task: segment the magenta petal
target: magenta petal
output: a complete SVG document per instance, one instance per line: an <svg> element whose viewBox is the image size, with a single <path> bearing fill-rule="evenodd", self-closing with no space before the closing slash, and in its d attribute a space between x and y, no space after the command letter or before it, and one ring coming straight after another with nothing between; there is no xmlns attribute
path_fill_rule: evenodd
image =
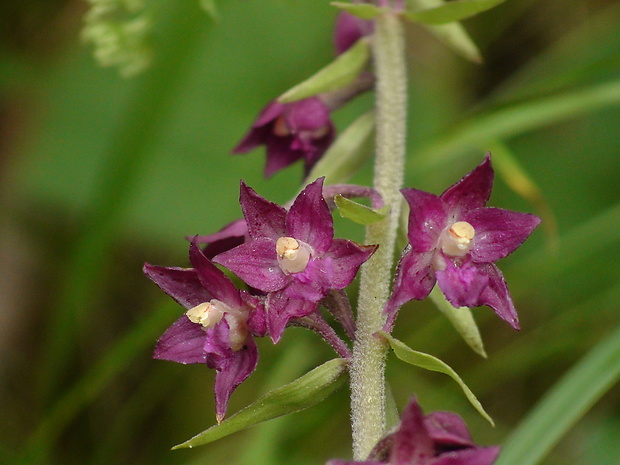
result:
<svg viewBox="0 0 620 465"><path fill-rule="evenodd" d="M252 337L248 337L244 346L240 351L233 351L232 356L226 359L217 370L214 389L215 391L215 398L216 416L219 423L225 416L229 399L233 391L246 379L251 375L256 368L258 361L258 351Z"/></svg>
<svg viewBox="0 0 620 465"><path fill-rule="evenodd" d="M279 137L273 134L271 134L265 138L266 152L267 153L265 169L265 176L270 177L278 171L290 165L296 161L304 157L303 151L299 150L292 150L291 145L293 144L294 136Z"/></svg>
<svg viewBox="0 0 620 465"><path fill-rule="evenodd" d="M424 418L424 422L425 426L436 446L441 449L468 447L475 446L465 423L459 415L451 412L432 412Z"/></svg>
<svg viewBox="0 0 620 465"><path fill-rule="evenodd" d="M247 225L249 234L252 238L267 237L277 240L277 238L286 235L285 221L286 217L286 210L282 207L265 199L259 195L251 188L241 181L240 196L240 201L241 205Z"/></svg>
<svg viewBox="0 0 620 465"><path fill-rule="evenodd" d="M319 261L324 275L329 277L330 287L338 290L343 289L349 285L355 277L361 265L369 259L376 250L378 246L374 245L362 245L355 242L343 239L334 239L332 246L326 253L324 258ZM329 263L329 273L327 267L328 262Z"/></svg>
<svg viewBox="0 0 620 465"><path fill-rule="evenodd" d="M275 345L278 343L288 322L293 318L298 318L306 316L312 313L317 307L317 303L299 299L292 299L288 297L282 292L273 292L267 295L265 306L267 314L267 321L268 331Z"/></svg>
<svg viewBox="0 0 620 465"><path fill-rule="evenodd" d="M258 238L216 256L213 261L228 268L250 286L265 292L272 292L281 289L289 282L290 278L283 273L278 264L275 243L272 239L266 238Z"/></svg>
<svg viewBox="0 0 620 465"><path fill-rule="evenodd" d="M489 284L482 293L478 305L486 305L492 308L498 316L509 323L515 330L519 330L518 316L504 278L500 270L493 264L477 264L481 273L486 274L489 278Z"/></svg>
<svg viewBox="0 0 620 465"><path fill-rule="evenodd" d="M540 218L534 215L495 208L481 208L466 213L462 218L474 227L475 233L470 252L473 261L487 263L496 261L507 256L520 246L540 223Z"/></svg>
<svg viewBox="0 0 620 465"><path fill-rule="evenodd" d="M144 273L167 294L184 307L188 309L205 302L210 301L213 297L202 285L195 270L173 267L165 267L157 266L146 263L143 268Z"/></svg>
<svg viewBox="0 0 620 465"><path fill-rule="evenodd" d="M428 462L428 465L492 465L496 460L500 451L500 447L477 447L454 451L444 453L435 459Z"/></svg>
<svg viewBox="0 0 620 465"><path fill-rule="evenodd" d="M414 398L409 404L402 415L399 429L394 435L394 441L389 461L390 465L425 465L433 457L434 451L434 447L433 442L424 426L423 415L419 406Z"/></svg>
<svg viewBox="0 0 620 465"><path fill-rule="evenodd" d="M405 303L413 299L421 300L427 297L436 283L436 277L431 265L434 252L428 252L424 254L416 253L408 246L405 250L398 265L392 293L387 303L384 311L388 316L388 318L393 318L398 309Z"/></svg>
<svg viewBox="0 0 620 465"><path fill-rule="evenodd" d="M306 130L313 131L324 127L328 125L330 121L329 109L318 97L313 97L306 99L297 101L286 105L284 113L286 122L293 133L300 132Z"/></svg>
<svg viewBox="0 0 620 465"><path fill-rule="evenodd" d="M320 178L315 181L304 188L302 192L297 196L287 215L286 222L288 232L291 236L308 244L315 249L316 253L322 253L328 250L332 243L334 234L333 225L333 219L329 208L322 195L323 178Z"/></svg>
<svg viewBox="0 0 620 465"><path fill-rule="evenodd" d="M487 155L481 164L448 189L440 196L442 201L446 203L448 210L458 218L461 213L478 208L483 208L490 197L494 175L489 154Z"/></svg>
<svg viewBox="0 0 620 465"><path fill-rule="evenodd" d="M242 301L237 290L232 282L226 277L224 273L220 270L209 260L205 256L196 244L196 238L191 242L189 255L190 261L196 272L202 285L206 289L212 294L214 298L232 307L238 308L242 306Z"/></svg>
<svg viewBox="0 0 620 465"><path fill-rule="evenodd" d="M442 201L436 195L415 189L408 188L400 190L410 206L408 233L409 241L415 252L428 252L436 247L440 235L447 225L448 215L445 207Z"/></svg>
<svg viewBox="0 0 620 465"><path fill-rule="evenodd" d="M457 308L463 306L469 307L480 306L481 296L489 284L489 278L486 273L472 262L467 263L458 268L450 259L445 259L446 267L444 270L437 270L435 274L440 288L450 303Z"/></svg>
<svg viewBox="0 0 620 465"><path fill-rule="evenodd" d="M277 101L273 101L268 104L261 112L249 131L242 140L232 151L232 153L240 154L241 153L245 153L265 143L266 138L272 133L272 127L271 123L283 113L285 106Z"/></svg>
<svg viewBox="0 0 620 465"><path fill-rule="evenodd" d="M153 358L157 359L173 361L179 363L185 364L206 363L206 354L203 347L207 335L201 326L190 321L187 316L183 315L167 329L158 341L154 351Z"/></svg>
<svg viewBox="0 0 620 465"><path fill-rule="evenodd" d="M340 55L346 51L370 29L371 21L366 21L343 10L338 16L336 22L334 34L334 43L337 54Z"/></svg>

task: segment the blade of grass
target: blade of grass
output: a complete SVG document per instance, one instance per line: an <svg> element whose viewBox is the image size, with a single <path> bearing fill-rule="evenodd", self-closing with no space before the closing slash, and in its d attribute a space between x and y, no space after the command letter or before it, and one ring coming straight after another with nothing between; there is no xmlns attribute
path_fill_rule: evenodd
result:
<svg viewBox="0 0 620 465"><path fill-rule="evenodd" d="M459 126L453 131L427 144L408 158L408 171L415 170L419 174L449 163L468 150L477 148L488 140L508 138L526 132L561 122L598 109L620 105L620 80L603 83L583 89L564 93L545 98L537 99L473 117Z"/></svg>
<svg viewBox="0 0 620 465"><path fill-rule="evenodd" d="M596 346L553 387L511 436L504 448L496 465L536 465L594 404L608 390L620 379L620 327Z"/></svg>
<svg viewBox="0 0 620 465"><path fill-rule="evenodd" d="M50 313L51 317L43 360L39 367L39 386L44 400L49 399L58 388L71 353L76 349L80 324L88 317L89 301L97 285L101 270L105 268L107 251L114 240L118 226L139 174L146 162L175 95L185 69L205 21L204 14L192 14L185 5L173 2L169 6L165 16L167 23L162 35L165 39L157 46L158 54L153 67L138 80L134 97L127 109L125 118L116 134L109 151L109 155L102 169L89 211L91 216L86 220L80 237L74 245L65 268L61 286Z"/></svg>
<svg viewBox="0 0 620 465"><path fill-rule="evenodd" d="M176 305L169 300L161 304L150 314L144 318L123 337L71 388L54 404L49 413L40 423L28 441L23 451L21 464L41 463L49 453L56 440L62 433L68 424L108 386L110 382L132 363L134 357L150 346L165 326L173 321L179 312L175 311Z"/></svg>

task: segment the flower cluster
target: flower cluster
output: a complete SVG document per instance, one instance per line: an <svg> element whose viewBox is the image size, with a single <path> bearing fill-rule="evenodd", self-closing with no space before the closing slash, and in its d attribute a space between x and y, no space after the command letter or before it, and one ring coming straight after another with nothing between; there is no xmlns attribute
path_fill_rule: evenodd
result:
<svg viewBox="0 0 620 465"><path fill-rule="evenodd" d="M332 290L342 290L352 282L359 268L374 252L376 246L365 246L346 239L334 239L333 221L329 207L322 194L323 182L322 177L306 187L296 198L289 210L266 200L242 182L240 200L244 216L244 221L234 223L214 237L224 242L228 234L247 234L248 240L214 256L212 262L199 247L197 236L191 241L189 257L192 268L162 267L146 264L143 270L162 290L187 309L186 313L163 334L156 347L154 357L186 364L203 363L217 371L215 383L216 415L219 422L224 417L230 395L256 368L258 355L254 337L270 336L275 344L279 341L285 328L294 320L314 315L314 321L322 319L317 311L320 302ZM254 295L245 290L239 290L213 262L227 267L252 288L261 292Z"/></svg>
<svg viewBox="0 0 620 465"><path fill-rule="evenodd" d="M376 252L377 245L364 245L345 239L335 239L332 211L335 196L368 198L374 210L384 206L379 192L365 187L346 185L324 186L324 177L308 183L290 204L282 206L267 200L241 181L239 202L244 216L214 234L190 237L189 260L192 268L164 267L145 264L144 273L187 311L159 338L153 357L186 364L204 364L216 371L214 391L217 422L223 421L232 392L253 373L258 363L258 350L255 338L268 337L277 345L288 326L301 326L315 331L346 361L338 360L354 374L356 358L334 329L322 318L321 305L331 312L355 344L369 337L356 337L356 322L344 289L351 284L361 266ZM481 164L439 196L409 187L400 191L409 205L408 243L397 266L392 292L384 307L385 331L391 331L400 307L408 301L425 299L436 284L455 308L487 305L517 330L519 326L516 310L502 273L494 263L516 250L541 222L535 215L488 207L494 176L489 154ZM335 127L330 118L330 112L374 83L374 75L365 68L368 58L363 58L360 66L355 67L356 81L335 90L286 104L277 100L268 103L232 153L245 153L264 144L267 154L265 176L269 176L299 160L303 160L306 176L335 139ZM437 412L424 416L415 399L404 410L399 426L381 439L365 461L331 460L328 465L492 465L500 448L475 446L462 419L453 413ZM333 44L340 55L358 43L352 52L364 49L373 24L342 12L337 23ZM226 268L245 284L239 290L220 267ZM368 213L364 206L355 206L377 221L381 221L381 210ZM386 272L382 278L387 289L390 277ZM384 302L377 304L378 316ZM370 337L378 328L371 326Z"/></svg>

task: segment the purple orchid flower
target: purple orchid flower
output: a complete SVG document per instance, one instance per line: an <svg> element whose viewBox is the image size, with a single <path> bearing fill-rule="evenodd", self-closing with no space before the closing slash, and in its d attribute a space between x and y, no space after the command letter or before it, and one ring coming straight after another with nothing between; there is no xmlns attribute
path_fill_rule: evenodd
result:
<svg viewBox="0 0 620 465"><path fill-rule="evenodd" d="M463 420L456 414L449 412L435 412L424 416L416 400L412 399L403 414L398 429L384 437L374 448L366 461L354 461L330 460L327 465L482 465L490 465L494 463L499 453L499 447L480 447L474 444Z"/></svg>
<svg viewBox="0 0 620 465"><path fill-rule="evenodd" d="M399 307L412 299L421 300L428 296L437 281L448 301L455 307L487 305L514 328L519 329L518 317L502 273L493 262L505 257L519 247L538 225L541 219L534 215L495 208L485 207L491 193L494 175L489 154L479 166L439 196L415 189L403 189L402 192L410 207L408 238L409 242L398 265L393 292L384 310L388 317L386 328L391 328Z"/></svg>
<svg viewBox="0 0 620 465"><path fill-rule="evenodd" d="M361 245L349 240L334 239L333 220L328 206L322 195L323 177L308 185L297 197L289 211L263 198L242 182L241 187L240 201L248 229L250 239L237 247L216 256L213 260L231 270L250 286L267 293L265 305L268 331L274 343L278 342L289 320L310 315L331 289L342 290L351 283L360 267L376 250L376 246Z"/></svg>
<svg viewBox="0 0 620 465"><path fill-rule="evenodd" d="M364 20L345 11L339 13L337 18L333 37L335 50L338 55L342 54L358 41L362 37L371 33L373 25L372 21Z"/></svg>
<svg viewBox="0 0 620 465"><path fill-rule="evenodd" d="M267 161L265 169L265 176L269 177L280 170L300 159L304 161L306 175L321 157L333 141L335 134L335 128L330 118L330 109L318 96L290 103L281 103L274 100L265 107L247 134L237 146L233 149L232 153L239 154L248 152L261 145L265 145L267 152Z"/></svg>
<svg viewBox="0 0 620 465"><path fill-rule="evenodd" d="M185 314L169 327L160 338L154 351L154 358L185 364L203 363L217 371L214 388L216 413L218 424L224 418L231 393L257 368L258 352L253 337L266 335L265 315L260 301L246 292L237 290L232 283L200 250L194 239L190 245L189 258L193 268L163 267L145 264L144 273L166 293L188 310Z"/></svg>

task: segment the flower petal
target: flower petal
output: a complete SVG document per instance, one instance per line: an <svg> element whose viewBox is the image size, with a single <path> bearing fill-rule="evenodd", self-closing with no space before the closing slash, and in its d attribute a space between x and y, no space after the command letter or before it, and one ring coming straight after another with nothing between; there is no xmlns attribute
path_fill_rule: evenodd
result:
<svg viewBox="0 0 620 465"><path fill-rule="evenodd" d="M186 315L184 315L173 323L163 334L158 341L154 351L153 358L172 361L184 364L207 363L207 356L204 350L204 344L207 334L199 324L193 323L188 319Z"/></svg>
<svg viewBox="0 0 620 465"><path fill-rule="evenodd" d="M204 302L210 301L213 297L202 285L195 270L175 267L165 267L157 266L146 263L143 268L144 273L167 294L185 308L189 309Z"/></svg>
<svg viewBox="0 0 620 465"><path fill-rule="evenodd" d="M255 239L261 237L269 237L276 241L278 237L285 236L286 230L285 226L286 210L282 207L265 199L259 195L242 181L240 189L240 202L247 224L250 237Z"/></svg>
<svg viewBox="0 0 620 465"><path fill-rule="evenodd" d="M251 128L241 141L231 152L236 154L245 153L265 143L265 139L272 131L271 122L281 115L284 110L284 105L276 101L273 101L268 104L261 112L253 124Z"/></svg>
<svg viewBox="0 0 620 465"><path fill-rule="evenodd" d="M443 203L436 195L415 189L409 188L400 190L410 206L408 234L409 241L415 252L421 253L428 252L436 247L440 235L447 225L448 215L445 207Z"/></svg>
<svg viewBox="0 0 620 465"><path fill-rule="evenodd" d="M473 448L447 452L441 455L433 460L429 461L427 465L492 465L496 460L500 451L500 447L477 447Z"/></svg>
<svg viewBox="0 0 620 465"><path fill-rule="evenodd" d="M394 435L394 440L390 456L390 465L426 465L433 456L434 452L434 447L433 442L424 425L423 416L421 409L414 398L412 399L402 415L400 427Z"/></svg>
<svg viewBox="0 0 620 465"><path fill-rule="evenodd" d="M436 277L431 265L434 253L433 251L422 254L415 252L409 245L405 250L397 267L393 290L384 310L384 313L388 315L388 320L393 320L399 308L405 303L413 299L420 300L426 298L436 283Z"/></svg>
<svg viewBox="0 0 620 465"><path fill-rule="evenodd" d="M243 244L235 248L218 255L214 257L213 261L228 268L250 286L265 292L270 292L278 290L282 288L289 282L290 278L285 275L278 265L275 242L271 239L263 237Z"/></svg>
<svg viewBox="0 0 620 465"><path fill-rule="evenodd" d="M480 301L479 305L486 305L492 308L498 316L510 324L515 330L519 330L518 316L512 299L507 287L504 277L500 270L493 264L476 264L489 278L489 284L480 297Z"/></svg>
<svg viewBox="0 0 620 465"><path fill-rule="evenodd" d="M316 308L318 304L310 301L299 299L293 299L286 296L282 291L269 293L266 300L265 307L267 314L267 323L268 331L275 345L278 343L288 322L293 318L298 318L306 316L312 313Z"/></svg>
<svg viewBox="0 0 620 465"><path fill-rule="evenodd" d="M190 250L189 255L190 261L195 270L202 285L206 289L212 294L214 298L232 307L237 308L241 307L243 303L235 286L225 274L220 270L205 256L196 243L196 238L190 243Z"/></svg>
<svg viewBox="0 0 620 465"><path fill-rule="evenodd" d="M229 399L233 391L246 379L251 375L256 368L258 361L258 351L253 338L249 335L243 348L238 351L233 351L232 356L224 360L221 365L217 370L214 389L215 393L215 404L216 416L218 423L222 421L225 416Z"/></svg>
<svg viewBox="0 0 620 465"><path fill-rule="evenodd" d="M288 126L293 133L297 133L303 131L313 131L327 126L330 122L330 114L329 109L317 96L286 104L285 105L284 116Z"/></svg>
<svg viewBox="0 0 620 465"><path fill-rule="evenodd" d="M286 217L286 223L288 234L296 239L307 243L319 254L327 251L332 244L334 232L333 227L333 219L328 206L322 195L322 189L324 178L320 178L303 188L301 193L297 196Z"/></svg>
<svg viewBox="0 0 620 465"><path fill-rule="evenodd" d="M451 449L463 447L469 447L474 446L471 436L463 419L457 414L450 412L433 412L424 417L424 423L426 428L435 444L436 448L443 449Z"/></svg>
<svg viewBox="0 0 620 465"><path fill-rule="evenodd" d="M534 215L495 208L481 208L466 213L462 218L473 226L475 232L470 253L474 261L486 263L494 262L507 256L520 246L540 223L540 218Z"/></svg>
<svg viewBox="0 0 620 465"><path fill-rule="evenodd" d="M206 257L211 259L216 255L224 251L229 250L244 242L248 236L248 227L244 218L233 221L217 232L210 235L200 235L196 236L197 243L202 244L206 243L207 245L203 250ZM187 238L191 240L192 236Z"/></svg>
<svg viewBox="0 0 620 465"><path fill-rule="evenodd" d="M484 207L490 197L494 175L489 154L488 153L482 163L456 183L450 187L440 196L442 201L447 205L448 210L459 221L459 216L465 212L478 208Z"/></svg>
<svg viewBox="0 0 620 465"><path fill-rule="evenodd" d="M282 137L271 134L270 133L265 139L266 153L265 177L270 177L278 171L290 165L296 161L305 157L305 153L301 150L291 149L295 139L294 135Z"/></svg>
<svg viewBox="0 0 620 465"><path fill-rule="evenodd" d="M437 280L440 288L450 303L456 308L464 306L469 307L479 306L482 294L489 284L489 278L485 272L477 267L474 263L470 261L460 266L456 266L450 259L445 259L446 269L436 271Z"/></svg>
<svg viewBox="0 0 620 465"><path fill-rule="evenodd" d="M342 239L334 239L332 245L323 258L318 261L323 275L327 277L330 288L341 290L348 286L354 279L361 265L368 260L377 249L378 245L365 245L359 244L353 241Z"/></svg>

